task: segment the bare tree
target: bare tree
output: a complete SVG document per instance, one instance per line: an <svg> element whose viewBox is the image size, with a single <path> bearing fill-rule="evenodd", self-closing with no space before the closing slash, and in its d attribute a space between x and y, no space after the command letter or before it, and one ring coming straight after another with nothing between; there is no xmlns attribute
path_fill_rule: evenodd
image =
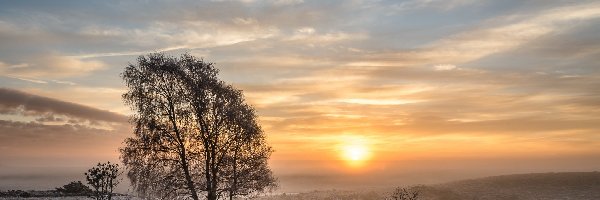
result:
<svg viewBox="0 0 600 200"><path fill-rule="evenodd" d="M112 199L113 192L114 188L118 185L119 181L117 178L120 175L118 167L118 164L112 164L109 162L105 163L98 163L97 166L90 169L85 173L88 184L91 185L94 190L93 193L95 199L100 200L106 199L108 200Z"/></svg>
<svg viewBox="0 0 600 200"><path fill-rule="evenodd" d="M134 137L127 139L121 151L123 161L129 170L128 175L139 194L160 198L173 198L186 195L194 199L199 199L198 193L204 193L209 200L215 200L227 193L231 196L244 195L270 188L275 186L275 180L266 162L272 151L266 144L263 133L254 110L251 106L245 103L242 92L227 84L217 78L218 70L211 64L187 54L178 58L167 56L162 53L156 53L145 56L139 56L137 65L130 64L122 75L129 90L123 96L125 101L137 113L132 116L131 121L135 126ZM262 176L238 175L239 169L247 169L249 165L254 165L250 171L243 173L250 174L260 170ZM236 185L251 184L256 187L236 187Z"/></svg>

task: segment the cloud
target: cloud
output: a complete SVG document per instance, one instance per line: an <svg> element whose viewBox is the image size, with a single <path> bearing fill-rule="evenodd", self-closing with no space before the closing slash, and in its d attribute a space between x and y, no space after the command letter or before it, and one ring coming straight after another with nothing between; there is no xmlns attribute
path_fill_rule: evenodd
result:
<svg viewBox="0 0 600 200"><path fill-rule="evenodd" d="M262 25L252 18L235 18L231 21L238 26L233 26L206 21L193 20L176 23L166 22L155 22L142 29L121 29L110 31L132 46L141 50L135 51L125 51L119 50L111 52L99 53L74 54L69 57L74 58L87 58L140 55L153 51L171 51L183 49L200 49L231 45L239 43L274 37L280 32L277 28ZM107 29L108 27L98 29Z"/></svg>
<svg viewBox="0 0 600 200"><path fill-rule="evenodd" d="M20 109L27 113L38 115L54 114L59 115L64 115L75 118L94 121L98 121L122 123L127 123L127 117L123 115L112 112L83 105L40 96L26 93L16 90L5 88L0 88L0 105L5 113L9 111L15 112Z"/></svg>
<svg viewBox="0 0 600 200"><path fill-rule="evenodd" d="M442 65L438 65L434 66L434 69L437 71L445 71L452 70L458 68L454 65L450 64L440 64Z"/></svg>
<svg viewBox="0 0 600 200"><path fill-rule="evenodd" d="M402 3L395 4L391 7L394 9L400 11L419 9L428 8L433 8L445 10L449 10L458 7L474 3L475 2L477 2L473 0L409 0L405 1L400 2Z"/></svg>
<svg viewBox="0 0 600 200"><path fill-rule="evenodd" d="M522 16L518 15L505 17L496 20L503 21L507 24L494 27L475 30L459 34L432 44L431 49L425 53L426 57L436 61L445 61L468 62L495 53L509 50L531 41L549 33L556 32L569 28L569 22L592 19L600 17L600 4L595 3L581 5L569 6L547 10L540 13L532 17L528 15ZM514 18L520 18L520 21L515 21Z"/></svg>
<svg viewBox="0 0 600 200"><path fill-rule="evenodd" d="M12 76L46 78L50 77L55 78L78 76L85 75L91 72L104 68L105 64L99 61L93 60L83 60L65 56L49 55L37 55L27 60L25 64L11 65L4 64L0 65L0 73ZM31 81L35 79L27 79Z"/></svg>
<svg viewBox="0 0 600 200"><path fill-rule="evenodd" d="M49 82L45 81L36 79L26 78L19 77L7 75L5 75L5 76L16 79L29 82L41 84L46 84Z"/></svg>
<svg viewBox="0 0 600 200"><path fill-rule="evenodd" d="M392 99L360 99L353 98L349 99L343 99L338 102L345 103L355 104L374 105L398 105L414 103L420 102L417 100L412 100Z"/></svg>
<svg viewBox="0 0 600 200"><path fill-rule="evenodd" d="M60 84L71 85L69 86L77 85L76 83L69 81L56 80L52 80L52 82Z"/></svg>
<svg viewBox="0 0 600 200"><path fill-rule="evenodd" d="M109 160L116 161L118 156L118 148L131 131L127 126L119 126L112 130L100 129L87 126L71 124L46 124L35 122L23 122L0 120L0 158L3 162L3 170L0 170L0 175L12 174L20 170L10 169L16 167L22 167L37 166L41 169L48 169L57 166L62 169L66 168L70 169L75 166L91 166L97 162ZM31 173L40 169L29 169L21 171L25 173Z"/></svg>
<svg viewBox="0 0 600 200"><path fill-rule="evenodd" d="M600 83L598 73L584 69L572 59L554 56L559 62L549 63L525 62L512 65L511 61L525 60L522 56L514 55L495 61L496 65L513 68L501 70L476 62L492 56L526 49L542 39L549 41L563 41L565 49L572 44L568 38L556 36L597 19L598 5L585 3L523 13L512 13L483 20L454 34L439 34L443 37L414 46L369 46L368 43L380 41L391 43L392 33L381 34L376 31L367 32L367 37L348 37L332 42L315 39L317 45L310 47L307 42L332 31L318 26L301 26L280 34L302 42L282 41L271 38L212 50L211 55L215 56L226 78L244 90L249 101L257 106L260 117L276 148L284 152L328 148L330 139L345 134L354 134L373 137L382 149L389 149L395 155L402 155L396 147L402 146L409 151L424 151L423 156L436 151L432 144L440 145L439 149L459 149L457 155L469 154L476 149L495 155L508 155L512 153L542 154L549 146L556 146L555 152L584 151L591 152L598 144L598 138L592 134L599 129L598 90L591 87ZM578 71L579 77L563 78L565 74L548 71L544 75L536 73L537 65L558 67L557 63L565 63L562 68ZM504 147L513 145L531 148L530 152L515 151ZM592 51L586 51L590 56L585 64L593 67L597 60ZM294 151L285 147L290 141L294 142ZM533 55L544 61L548 55ZM539 140L535 144L524 140ZM544 50L549 46L537 46ZM586 49L594 49L592 44ZM354 30L345 33L361 32ZM566 18L557 17L564 14ZM537 52L541 49L530 49Z"/></svg>
<svg viewBox="0 0 600 200"><path fill-rule="evenodd" d="M497 17L483 21L482 24L458 33L446 36L415 48L395 51L378 51L367 54L363 54L351 59L348 63L355 65L362 63L366 66L386 66L390 68L408 66L420 67L426 65L437 65L447 63L461 64L471 62L496 54L514 50L548 35L557 34L577 26L578 22L600 18L600 3L583 3L583 4L571 5L539 11L537 13L513 14Z"/></svg>
<svg viewBox="0 0 600 200"><path fill-rule="evenodd" d="M301 43L312 45L321 45L329 43L341 42L345 41L354 40L363 40L368 38L368 35L361 33L356 33L334 32L319 34L317 34L315 29L310 27L303 27L296 30L294 34L282 40L288 40L296 42Z"/></svg>
<svg viewBox="0 0 600 200"><path fill-rule="evenodd" d="M274 4L280 6L287 6L300 4L304 2L304 0L274 0L273 3Z"/></svg>

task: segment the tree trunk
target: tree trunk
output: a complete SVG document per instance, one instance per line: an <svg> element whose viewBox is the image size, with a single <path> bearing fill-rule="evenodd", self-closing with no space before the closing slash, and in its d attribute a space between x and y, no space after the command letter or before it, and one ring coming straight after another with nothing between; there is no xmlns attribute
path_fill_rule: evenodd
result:
<svg viewBox="0 0 600 200"><path fill-rule="evenodd" d="M210 168L211 174L211 182L209 183L210 187L207 192L208 192L207 198L209 199L207 200L217 200L217 186L218 188L217 181L218 179L216 161L216 153L213 146L210 152L212 154L211 157L211 164Z"/></svg>
<svg viewBox="0 0 600 200"><path fill-rule="evenodd" d="M184 172L185 178L187 185L192 197L192 199L197 200L199 200L194 184L189 171L189 167L187 159L185 146L182 140L181 135L178 128L175 117L176 117L175 110L172 99L169 99L169 110L170 108L169 118L173 126L176 137L179 147L180 151L179 156L181 160L181 164Z"/></svg>
<svg viewBox="0 0 600 200"><path fill-rule="evenodd" d="M234 198L236 191L237 193L237 166L238 150L239 152L238 148L236 148L234 153L233 160L233 172L232 176L233 178L233 182L230 189L229 198L231 200L233 200L233 196Z"/></svg>
<svg viewBox="0 0 600 200"><path fill-rule="evenodd" d="M210 200L217 200L218 196L217 194L218 184L218 170L216 145L217 143L215 136L213 135L214 136L209 136L208 149L209 150L205 152L209 155L208 165L209 164L208 168L206 170L210 176L210 182L206 182L209 187L207 191L207 199Z"/></svg>
<svg viewBox="0 0 600 200"><path fill-rule="evenodd" d="M217 198L216 191L211 191L213 190L209 191L207 198L209 200L217 200Z"/></svg>
<svg viewBox="0 0 600 200"><path fill-rule="evenodd" d="M188 165L187 160L185 153L185 150L182 150L182 152L180 155L180 156L182 160L182 168L183 168L186 181L187 185L192 197L192 199L197 200L199 200L194 184L194 183L191 178Z"/></svg>
<svg viewBox="0 0 600 200"><path fill-rule="evenodd" d="M217 183L217 177L214 170L212 170L212 176L211 183L209 183L211 186L208 191L207 199L210 200L217 200Z"/></svg>
<svg viewBox="0 0 600 200"><path fill-rule="evenodd" d="M110 200L112 200L113 184L113 179L111 178L109 178L108 185L109 186L107 186L109 190L108 191L108 195L107 199Z"/></svg>

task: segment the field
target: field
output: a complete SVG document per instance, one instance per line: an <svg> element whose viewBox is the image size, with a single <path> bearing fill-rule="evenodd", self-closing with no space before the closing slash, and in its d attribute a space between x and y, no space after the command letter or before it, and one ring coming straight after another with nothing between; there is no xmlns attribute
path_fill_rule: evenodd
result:
<svg viewBox="0 0 600 200"><path fill-rule="evenodd" d="M421 200L460 200L464 199L475 200L535 200L539 199L550 200L562 200L566 199L589 200L595 200L600 199L600 172L566 172L564 173L544 173L495 176L476 179L464 180L434 185L423 185L408 187L410 190L419 191ZM263 200L374 200L380 200L387 199L390 195L394 188L363 191L333 190L316 191L294 194L282 194L258 197L254 199ZM56 200L68 200L91 199L87 197L37 197L27 198L5 197L0 199ZM138 199L138 198L127 196L119 196L114 198L115 200Z"/></svg>
<svg viewBox="0 0 600 200"><path fill-rule="evenodd" d="M1 198L1 196L0 199L5 200L23 200L21 199L30 200L93 200L93 198L85 197L32 197L26 198L10 197ZM113 197L113 200L139 200L139 198L125 196L122 196L118 197Z"/></svg>
<svg viewBox="0 0 600 200"><path fill-rule="evenodd" d="M428 185L414 186L410 189L420 191L420 199L425 200L461 200L465 199L474 200L562 200L566 199L589 200L595 200L600 199L600 172L570 172L566 173L543 173L496 176L469 180L465 180L434 185ZM392 189L387 189L376 191L317 191L290 195L286 194L260 198L262 200L320 200L341 199L368 200L385 199L390 196Z"/></svg>

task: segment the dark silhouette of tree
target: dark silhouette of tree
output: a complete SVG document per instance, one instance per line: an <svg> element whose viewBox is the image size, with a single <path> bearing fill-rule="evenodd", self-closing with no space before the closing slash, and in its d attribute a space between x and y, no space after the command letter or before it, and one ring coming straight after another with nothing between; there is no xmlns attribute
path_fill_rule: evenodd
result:
<svg viewBox="0 0 600 200"><path fill-rule="evenodd" d="M108 200L112 199L113 189L118 185L119 181L117 178L120 174L118 167L118 164L112 164L109 162L105 163L99 163L94 167L90 169L85 173L88 184L91 185L94 190L93 193L93 197L98 200L108 199Z"/></svg>
<svg viewBox="0 0 600 200"><path fill-rule="evenodd" d="M121 158L129 170L128 175L137 192L144 197L173 198L181 196L188 196L195 200L199 199L198 193L203 193L207 199L212 200L227 196L231 198L240 195L251 195L275 187L276 181L267 165L272 150L266 143L264 134L258 122L255 110L245 102L242 92L227 84L217 78L218 71L211 63L207 63L188 54L184 54L178 58L167 56L161 52L138 57L137 64L130 64L121 75L129 89L123 96L125 102L136 112L130 119L135 128L133 137L126 139L125 147L121 148Z"/></svg>
<svg viewBox="0 0 600 200"><path fill-rule="evenodd" d="M92 194L92 190L87 186L82 183L81 181L76 181L78 182L73 181L61 187L57 188L56 187L56 191L68 196L87 196Z"/></svg>
<svg viewBox="0 0 600 200"><path fill-rule="evenodd" d="M419 191L414 189L409 189L405 188L397 187L392 193L390 197L391 200L418 200L419 198Z"/></svg>

